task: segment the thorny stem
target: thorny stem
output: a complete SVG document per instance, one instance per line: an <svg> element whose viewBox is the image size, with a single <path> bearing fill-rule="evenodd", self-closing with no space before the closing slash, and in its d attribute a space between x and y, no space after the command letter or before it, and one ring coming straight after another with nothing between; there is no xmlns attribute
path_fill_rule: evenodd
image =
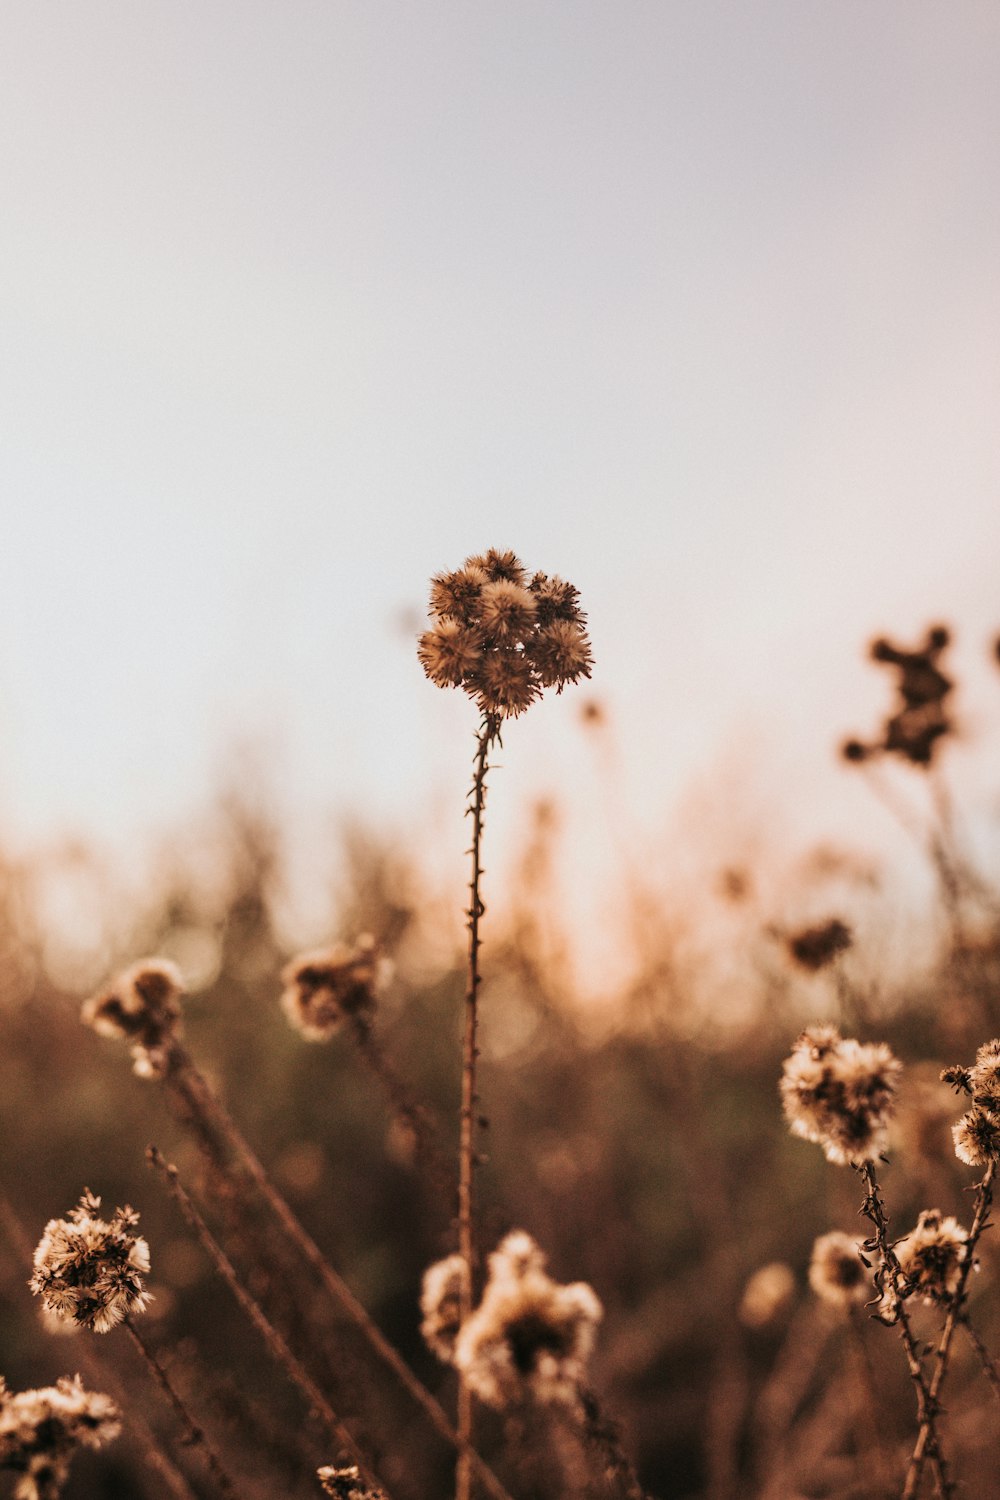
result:
<svg viewBox="0 0 1000 1500"><path fill-rule="evenodd" d="M388 1500L388 1493L351 1434L338 1417L315 1382L297 1359L283 1337L266 1316L252 1295L244 1288L232 1263L212 1234L198 1209L180 1181L177 1168L166 1160L155 1145L150 1145L146 1153L148 1164L159 1173L189 1226L194 1232L219 1274L226 1282L241 1307L262 1337L271 1355L305 1396L310 1405L321 1417L333 1436L373 1484L381 1487Z"/></svg>
<svg viewBox="0 0 1000 1500"><path fill-rule="evenodd" d="M382 1333L344 1281L330 1265L270 1179L255 1153L186 1050L176 1042L171 1050L171 1065L164 1082L180 1103L202 1149L213 1160L213 1142L221 1138L246 1171L290 1241L307 1262L330 1297L368 1341L369 1345L392 1371L426 1415L440 1436L459 1452L468 1451L469 1461L492 1500L510 1500L509 1494L482 1459L453 1428L445 1412Z"/></svg>
<svg viewBox="0 0 1000 1500"><path fill-rule="evenodd" d="M467 913L468 953L460 1130L458 1205L459 1252L466 1268L461 1292L460 1321L464 1324L472 1313L475 1263L474 1224L474 1175L477 1162L476 1131L479 1099L476 1085L478 1052L477 1043L480 931L480 922L485 910L479 889L482 875L481 854L489 749L499 737L499 722L495 715L485 714L478 736L473 778L467 813L474 820L471 848L470 904ZM458 1436L465 1445L471 1444L473 1423L472 1391L460 1371L458 1391ZM456 1500L472 1500L472 1478L467 1453L461 1450L456 1467Z"/></svg>
<svg viewBox="0 0 1000 1500"><path fill-rule="evenodd" d="M158 1384L169 1400L185 1431L186 1440L190 1445L199 1447L204 1453L208 1467L222 1495L228 1500L238 1500L239 1493L202 1429L198 1426L185 1403L171 1382L167 1373L137 1330L131 1318L126 1316L123 1326Z"/></svg>
<svg viewBox="0 0 1000 1500"><path fill-rule="evenodd" d="M860 1212L872 1222L875 1233L864 1245L866 1251L878 1251L880 1260L874 1279L880 1303L888 1303L885 1311L876 1310L872 1315L889 1326L898 1325L911 1377L916 1393L919 1428L918 1444L921 1448L920 1471L925 1455L930 1458L939 1496L948 1497L954 1493L954 1487L948 1478L937 1429L937 1391L928 1385L905 1303L907 1282L894 1249L888 1238L889 1219L885 1209L873 1162L867 1159L857 1169L867 1184L866 1196ZM900 1500L914 1500L919 1484L920 1472L911 1480L914 1465L912 1461Z"/></svg>
<svg viewBox="0 0 1000 1500"><path fill-rule="evenodd" d="M937 1445L936 1435L933 1431L933 1415L938 1407L938 1398L947 1371L951 1346L956 1328L963 1319L967 1284L975 1256L976 1245L986 1226L993 1195L993 1185L997 1164L994 1158L989 1163L979 1184L973 1221L968 1237L962 1248L958 1282L948 1304L948 1311L935 1352L933 1371L929 1391L929 1406L922 1416L919 1434L912 1454L901 1500L912 1500L917 1495L925 1461L929 1452L932 1458Z"/></svg>
<svg viewBox="0 0 1000 1500"><path fill-rule="evenodd" d="M1000 1400L1000 1372L967 1315L962 1314L960 1321L980 1361L981 1366L995 1396Z"/></svg>

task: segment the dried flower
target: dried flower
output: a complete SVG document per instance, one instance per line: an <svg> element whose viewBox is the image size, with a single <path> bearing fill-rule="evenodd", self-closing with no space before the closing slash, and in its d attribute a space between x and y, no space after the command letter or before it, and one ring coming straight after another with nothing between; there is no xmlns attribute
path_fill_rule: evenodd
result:
<svg viewBox="0 0 1000 1500"><path fill-rule="evenodd" d="M975 1105L988 1112L1000 1115L1000 1039L994 1039L978 1048L975 1062L969 1073L969 1085Z"/></svg>
<svg viewBox="0 0 1000 1500"><path fill-rule="evenodd" d="M952 1128L956 1155L969 1166L985 1166L1000 1155L1000 1122L991 1114L975 1106Z"/></svg>
<svg viewBox="0 0 1000 1500"><path fill-rule="evenodd" d="M803 968L811 972L819 971L852 945L852 934L850 928L838 918L833 918L823 923L806 928L788 937L787 942L789 954Z"/></svg>
<svg viewBox="0 0 1000 1500"><path fill-rule="evenodd" d="M853 1039L842 1039L835 1027L821 1026L803 1031L785 1062L780 1087L785 1114L792 1133L820 1145L829 1161L842 1165L871 1159L884 1149L886 1128L892 1111L901 1065L885 1043L863 1044Z"/></svg>
<svg viewBox="0 0 1000 1500"><path fill-rule="evenodd" d="M810 1286L815 1294L823 1301L842 1310L865 1300L871 1288L871 1282L867 1270L860 1257L862 1241L837 1231L818 1237L814 1244L808 1273Z"/></svg>
<svg viewBox="0 0 1000 1500"><path fill-rule="evenodd" d="M151 1298L142 1281L150 1266L147 1241L133 1232L140 1216L128 1206L117 1209L109 1222L96 1217L101 1199L86 1189L67 1219L50 1220L34 1253L34 1271L29 1285L47 1309L67 1321L100 1333L107 1332L128 1316L144 1310Z"/></svg>
<svg viewBox="0 0 1000 1500"><path fill-rule="evenodd" d="M431 627L419 638L418 657L428 678L440 687L460 686L477 701L483 713L498 719L518 716L549 686L561 692L564 686L591 675L592 655L576 588L560 578L537 573L530 578L515 553L493 550L467 559L462 569L434 576L431 587Z"/></svg>
<svg viewBox="0 0 1000 1500"><path fill-rule="evenodd" d="M339 1500L385 1500L384 1493L381 1489L371 1487L364 1480L356 1464L344 1467L323 1466L317 1472L317 1476L325 1493Z"/></svg>
<svg viewBox="0 0 1000 1500"><path fill-rule="evenodd" d="M0 1376L0 1468L22 1475L14 1492L16 1500L55 1500L68 1476L72 1456L79 1447L97 1449L116 1438L121 1429L120 1412L108 1395L86 1391L78 1377L59 1379L55 1386L12 1393Z"/></svg>
<svg viewBox="0 0 1000 1500"><path fill-rule="evenodd" d="M544 1256L530 1236L520 1231L508 1237L489 1258L489 1279L480 1305L460 1330L453 1359L471 1388L487 1403L500 1408L528 1400L546 1404L575 1405L603 1309L593 1290L583 1282L565 1286L554 1283L544 1270Z"/></svg>
<svg viewBox="0 0 1000 1500"><path fill-rule="evenodd" d="M750 1276L744 1288L739 1307L739 1316L742 1323L749 1328L764 1328L785 1310L795 1293L795 1276L790 1266L783 1262L772 1262L761 1267Z"/></svg>
<svg viewBox="0 0 1000 1500"><path fill-rule="evenodd" d="M960 1283L968 1233L953 1216L944 1216L937 1210L924 1210L920 1215L916 1228L895 1247L901 1268L916 1292L927 1302L942 1302L954 1295Z"/></svg>
<svg viewBox="0 0 1000 1500"><path fill-rule="evenodd" d="M84 1003L81 1019L100 1034L129 1041L134 1071L141 1078L161 1078L168 1069L171 1051L182 1032L180 999L185 992L183 980L177 966L168 960L153 958L140 961L119 975L109 988Z"/></svg>
<svg viewBox="0 0 1000 1500"><path fill-rule="evenodd" d="M329 948L308 952L291 961L281 973L285 987L280 1002L289 1022L309 1040L321 1042L333 1036L346 1016L367 1027L375 1006L375 990L377 975L376 944L369 934L363 934L353 948L339 942Z"/></svg>
<svg viewBox="0 0 1000 1500"><path fill-rule="evenodd" d="M422 1314L421 1333L428 1346L442 1361L449 1363L453 1360L456 1341L461 1323L462 1294L467 1280L467 1267L462 1255L454 1254L431 1265L424 1274L420 1304Z"/></svg>
<svg viewBox="0 0 1000 1500"><path fill-rule="evenodd" d="M911 651L897 647L885 639L876 640L871 647L872 660L896 668L898 701L896 711L886 720L881 739L867 746L858 740L847 741L842 752L847 760L862 761L873 755L884 753L895 754L917 766L929 767L937 742L953 728L952 722L946 714L944 705L955 684L938 667L938 658L950 642L950 634L944 626L934 626L928 632L923 646Z"/></svg>

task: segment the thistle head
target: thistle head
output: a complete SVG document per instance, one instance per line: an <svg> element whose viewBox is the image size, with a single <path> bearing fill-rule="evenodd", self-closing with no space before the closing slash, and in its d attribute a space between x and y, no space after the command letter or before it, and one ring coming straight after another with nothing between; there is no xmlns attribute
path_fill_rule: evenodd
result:
<svg viewBox="0 0 1000 1500"><path fill-rule="evenodd" d="M129 1205L116 1209L109 1221L98 1217L101 1199L86 1189L77 1206L64 1219L50 1220L34 1253L30 1289L41 1298L43 1306L62 1320L99 1333L107 1332L132 1314L143 1311L151 1299L143 1281L150 1268L148 1243L135 1232L139 1216Z"/></svg>
<svg viewBox="0 0 1000 1500"><path fill-rule="evenodd" d="M592 655L577 589L560 578L537 572L531 576L514 552L493 550L470 557L460 569L433 577L430 600L431 625L418 641L418 657L428 678L440 687L460 687L475 700L484 714L498 720L521 715L548 687L561 692L566 685L591 675Z"/></svg>
<svg viewBox="0 0 1000 1500"><path fill-rule="evenodd" d="M169 1068L171 1052L182 1033L180 1000L185 991L180 971L171 961L159 958L141 960L121 973L108 988L84 1003L80 1018L100 1034L123 1039L129 1044L135 1074L145 1078L161 1078Z"/></svg>

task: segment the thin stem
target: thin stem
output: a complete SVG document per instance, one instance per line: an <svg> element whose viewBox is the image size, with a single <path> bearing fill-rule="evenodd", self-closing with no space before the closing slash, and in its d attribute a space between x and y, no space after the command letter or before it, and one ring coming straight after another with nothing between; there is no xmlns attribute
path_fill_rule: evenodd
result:
<svg viewBox="0 0 1000 1500"><path fill-rule="evenodd" d="M873 1279L881 1301L888 1301L887 1311L876 1311L873 1316L890 1326L898 1326L916 1396L919 1427L918 1444L921 1451L919 1468L915 1472L912 1460L900 1500L913 1500L917 1493L925 1455L930 1459L939 1496L948 1497L954 1493L954 1487L948 1478L936 1423L938 1409L937 1390L928 1385L905 1303L907 1282L888 1235L889 1219L885 1209L873 1162L867 1160L858 1169L867 1184L866 1197L861 1211L874 1226L875 1235L865 1243L865 1249L879 1251L880 1263Z"/></svg>
<svg viewBox="0 0 1000 1500"><path fill-rule="evenodd" d="M461 1293L460 1315L462 1324L472 1315L475 1265L474 1220L474 1178L477 1161L476 1130L478 1121L477 1060L480 924L485 908L481 896L481 854L489 749L499 733L498 719L488 713L484 718L477 740L473 779L467 811L474 821L471 849L470 904L467 912L468 952L460 1129L458 1208L459 1252L466 1267ZM473 1426L472 1390L460 1371L458 1393L458 1437L466 1444L471 1443ZM462 1451L456 1466L456 1500L472 1500L472 1479L467 1454Z"/></svg>
<svg viewBox="0 0 1000 1500"><path fill-rule="evenodd" d="M605 1476L618 1481L626 1500L651 1500L641 1485L624 1450L618 1425L603 1412L596 1394L588 1388L580 1386L578 1390L586 1440L598 1450L603 1460Z"/></svg>
<svg viewBox="0 0 1000 1500"><path fill-rule="evenodd" d="M962 1320L968 1279L974 1261L976 1245L985 1227L992 1201L993 1185L997 1164L994 1158L989 1163L978 1186L975 1212L969 1235L962 1248L957 1286L949 1301L947 1314L934 1356L934 1363L927 1408L922 1416L920 1429L912 1454L901 1500L912 1500L917 1494L926 1457L930 1452L932 1458L937 1444L933 1426L933 1417L938 1407L938 1398L947 1371L951 1346L956 1328Z"/></svg>
<svg viewBox="0 0 1000 1500"><path fill-rule="evenodd" d="M251 1294L244 1288L232 1263L214 1237L193 1201L180 1181L177 1167L166 1160L154 1145L147 1148L147 1162L159 1173L189 1226L194 1232L219 1274L224 1279L241 1307L262 1337L271 1355L304 1395L312 1408L318 1412L334 1437L374 1485L384 1487L350 1432L343 1424L315 1382L297 1359L280 1333L269 1320Z"/></svg>
<svg viewBox="0 0 1000 1500"><path fill-rule="evenodd" d="M221 1462L220 1458L171 1382L167 1373L137 1330L131 1318L126 1316L123 1326L161 1389L167 1397L185 1430L186 1441L192 1446L200 1447L205 1456L207 1465L221 1493L229 1500L238 1500L239 1492Z"/></svg>
<svg viewBox="0 0 1000 1500"><path fill-rule="evenodd" d="M1000 1402L1000 1371L982 1341L978 1333L973 1326L967 1314L963 1314L960 1321L980 1361L981 1366L995 1396Z"/></svg>
<svg viewBox="0 0 1000 1500"><path fill-rule="evenodd" d="M442 1407L420 1382L383 1334L337 1272L331 1267L279 1191L273 1185L255 1153L186 1050L175 1043L165 1083L175 1099L181 1104L186 1123L191 1127L210 1162L217 1166L220 1141L232 1152L257 1188L288 1240L301 1255L326 1293L361 1333L383 1363L391 1369L446 1443L461 1452L469 1445L454 1429ZM509 1494L476 1452L469 1450L469 1461L492 1500L510 1500Z"/></svg>

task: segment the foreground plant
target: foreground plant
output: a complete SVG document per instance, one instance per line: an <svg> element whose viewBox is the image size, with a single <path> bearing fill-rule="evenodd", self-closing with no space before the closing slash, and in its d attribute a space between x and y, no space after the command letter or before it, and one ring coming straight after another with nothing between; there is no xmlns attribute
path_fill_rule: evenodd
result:
<svg viewBox="0 0 1000 1500"><path fill-rule="evenodd" d="M86 1391L79 1377L59 1379L55 1386L12 1393L0 1376L0 1468L20 1475L14 1491L15 1500L57 1500L68 1476L73 1455L81 1448L99 1449L116 1438L121 1430L121 1413L113 1400L104 1394Z"/></svg>
<svg viewBox="0 0 1000 1500"><path fill-rule="evenodd" d="M201 1448L212 1476L226 1500L236 1500L237 1490L208 1439L194 1419L159 1360L135 1326L134 1316L144 1311L151 1299L143 1281L150 1268L149 1246L135 1231L140 1216L128 1206L118 1208L108 1221L98 1217L101 1199L86 1188L75 1208L63 1219L50 1219L35 1250L31 1290L40 1297L44 1309L63 1321L102 1335L121 1324L182 1423L187 1443Z"/></svg>
<svg viewBox="0 0 1000 1500"><path fill-rule="evenodd" d="M428 678L437 686L460 688L474 700L481 713L468 811L472 819L470 902L467 912L468 960L464 1027L458 1201L458 1252L466 1270L457 1284L460 1326L472 1316L476 1264L474 1233L474 1182L479 1101L477 1086L480 923L485 910L481 895L481 855L489 753L500 737L503 720L519 716L550 686L558 690L591 675L592 656L577 588L561 579L538 572L530 576L515 552L492 550L468 558L460 569L433 577L430 598L431 627L419 638L418 657ZM472 1389L468 1369L459 1365L458 1431L467 1443L472 1434ZM472 1484L467 1461L461 1456L456 1471L457 1500L468 1500Z"/></svg>

